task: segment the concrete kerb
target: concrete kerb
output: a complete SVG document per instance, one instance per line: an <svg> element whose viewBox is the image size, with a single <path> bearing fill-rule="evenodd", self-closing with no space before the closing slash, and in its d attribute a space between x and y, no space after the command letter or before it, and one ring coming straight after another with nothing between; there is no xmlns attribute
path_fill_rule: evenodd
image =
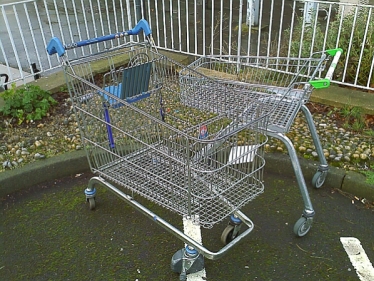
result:
<svg viewBox="0 0 374 281"><path fill-rule="evenodd" d="M79 151L69 152L61 155L37 161L24 167L0 173L0 198L16 192L21 191L36 185L73 175L90 171L86 154L84 150ZM365 182L365 177L358 173L344 170L334 167L330 167L325 183L322 188L336 188L356 196L362 199L364 198L370 202L374 202L374 186ZM266 162L265 171L273 177L295 177L291 162L288 155L279 153L269 153L265 155ZM317 169L318 162L301 159L299 159L307 186L311 186L311 180ZM267 179L265 176L265 186L267 186Z"/></svg>
<svg viewBox="0 0 374 281"><path fill-rule="evenodd" d="M89 171L89 166L86 155L84 150L71 152L34 162L23 167L12 170L5 171L0 173L0 197L3 197L9 194L27 189L35 185L73 175L84 172Z"/></svg>
<svg viewBox="0 0 374 281"><path fill-rule="evenodd" d="M332 188L339 189L361 199L365 199L371 202L374 202L374 185L367 183L365 176L357 172L349 171L330 166L327 177L324 184L321 188ZM276 175L289 177L293 177L295 176L289 156L285 154L276 153L266 154L266 164L265 169ZM307 186L311 186L312 179L317 170L318 162L307 160L299 157L300 166L304 176ZM265 185L266 183L266 177L265 179Z"/></svg>
<svg viewBox="0 0 374 281"><path fill-rule="evenodd" d="M37 161L29 165L14 170L6 171L0 173L0 197L45 182L84 172L89 170L87 158L83 150L68 153L61 155ZM359 173L353 172L348 172L331 166L324 187L337 188L356 196L374 202L374 186L365 182L365 177ZM279 153L266 154L266 163L265 170L275 175L291 177L295 176L288 155ZM59 72L47 77L45 77L34 82L44 89L54 92L65 86L65 81L63 73ZM304 177L309 187L311 180L317 169L317 163L303 159L299 159ZM330 100L328 94L332 92L336 94L336 100L339 100L339 94L340 90L334 89L334 91L316 93L315 101L334 106L336 104L329 104L334 100ZM167 52L167 56L175 60L185 64L191 59L187 56L174 53ZM363 99L365 103L359 105L365 108L365 104L370 105L374 104L367 101L368 97L374 99L374 95L370 96L364 93ZM355 101L359 100L357 97L361 92L355 92ZM344 96L350 96L350 93L345 92ZM314 95L316 91L313 91L312 100ZM367 113L372 113L370 108Z"/></svg>

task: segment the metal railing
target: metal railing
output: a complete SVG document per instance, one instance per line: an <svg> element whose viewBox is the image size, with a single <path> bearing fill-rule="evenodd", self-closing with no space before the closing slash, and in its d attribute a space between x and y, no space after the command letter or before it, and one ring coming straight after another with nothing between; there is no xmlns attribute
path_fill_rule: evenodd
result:
<svg viewBox="0 0 374 281"><path fill-rule="evenodd" d="M45 49L51 37L58 36L64 44L131 29L140 18L146 18L151 26L158 48L195 56L201 56L210 54L284 56L301 57L309 56L313 52L338 47L345 51L333 82L366 90L374 90L374 0L345 0L344 2L295 0L136 0L27 0L0 5L0 72L9 74L9 83L36 78L40 75L45 75L59 66L57 58L48 56ZM127 39L119 39L110 43L101 43L74 50L70 55L78 57L91 54L119 44ZM144 39L132 36L126 40L139 41Z"/></svg>

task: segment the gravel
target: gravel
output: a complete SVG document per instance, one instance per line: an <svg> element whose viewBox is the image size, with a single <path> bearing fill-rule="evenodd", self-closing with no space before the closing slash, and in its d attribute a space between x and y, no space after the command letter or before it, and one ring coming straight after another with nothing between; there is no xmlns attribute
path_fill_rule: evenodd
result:
<svg viewBox="0 0 374 281"><path fill-rule="evenodd" d="M78 124L75 119L71 104L68 98L59 104L58 109L42 120L37 122L31 122L17 126L16 122L8 119L4 120L0 126L0 172L11 169L15 169L27 165L31 165L36 161L43 161L43 159L71 151L82 149ZM329 119L325 114L314 114L313 118L320 138L325 156L330 165L341 167L347 170L352 170L367 169L374 158L374 142L372 138L355 133L338 126L334 121ZM298 154L302 157L309 159L318 160L317 154L305 120L300 112L294 122L288 136L292 141ZM287 153L287 150L281 141L270 138L265 148L269 152L274 152Z"/></svg>

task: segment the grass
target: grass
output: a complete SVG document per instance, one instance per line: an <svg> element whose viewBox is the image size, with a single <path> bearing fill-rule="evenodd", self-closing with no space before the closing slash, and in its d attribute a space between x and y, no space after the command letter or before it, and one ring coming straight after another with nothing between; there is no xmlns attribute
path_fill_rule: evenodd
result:
<svg viewBox="0 0 374 281"><path fill-rule="evenodd" d="M372 165L371 165L369 170L365 171L362 171L362 172L366 177L366 182L370 184L374 185L374 164Z"/></svg>

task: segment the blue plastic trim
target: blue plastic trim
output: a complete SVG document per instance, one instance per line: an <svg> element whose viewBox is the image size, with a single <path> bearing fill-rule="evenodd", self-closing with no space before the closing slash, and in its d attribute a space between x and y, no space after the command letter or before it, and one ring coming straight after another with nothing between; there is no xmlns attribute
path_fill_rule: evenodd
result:
<svg viewBox="0 0 374 281"><path fill-rule="evenodd" d="M150 97L150 93L148 92L144 93L142 93L142 94L133 98L128 98L125 100L129 103L133 103L143 99L146 98Z"/></svg>
<svg viewBox="0 0 374 281"><path fill-rule="evenodd" d="M109 124L106 124L108 139L110 148L113 149L115 148L115 146L112 131L110 123L110 117L108 107L109 107L104 101L103 105L104 111L104 115L105 121Z"/></svg>
<svg viewBox="0 0 374 281"><path fill-rule="evenodd" d="M145 35L145 36L149 36L152 33L150 27L148 23L145 19L141 19L138 23L133 29L128 31L128 35L138 35L141 30L143 30Z"/></svg>
<svg viewBox="0 0 374 281"><path fill-rule="evenodd" d="M62 43L59 38L55 37L53 37L50 41L47 47L47 51L49 55L52 55L57 53L59 56L60 57L64 55L65 53L65 49Z"/></svg>
<svg viewBox="0 0 374 281"><path fill-rule="evenodd" d="M242 221L240 219L236 217L232 214L230 217L231 222L232 222L237 225L238 224L242 223Z"/></svg>
<svg viewBox="0 0 374 281"><path fill-rule="evenodd" d="M96 189L94 188L91 190L85 189L84 191L85 195L91 196L96 194Z"/></svg>
<svg viewBox="0 0 374 281"><path fill-rule="evenodd" d="M185 250L188 256L192 256L192 257L197 255L198 254L197 250L193 248L194 249L190 249L188 245L187 247L186 245Z"/></svg>

